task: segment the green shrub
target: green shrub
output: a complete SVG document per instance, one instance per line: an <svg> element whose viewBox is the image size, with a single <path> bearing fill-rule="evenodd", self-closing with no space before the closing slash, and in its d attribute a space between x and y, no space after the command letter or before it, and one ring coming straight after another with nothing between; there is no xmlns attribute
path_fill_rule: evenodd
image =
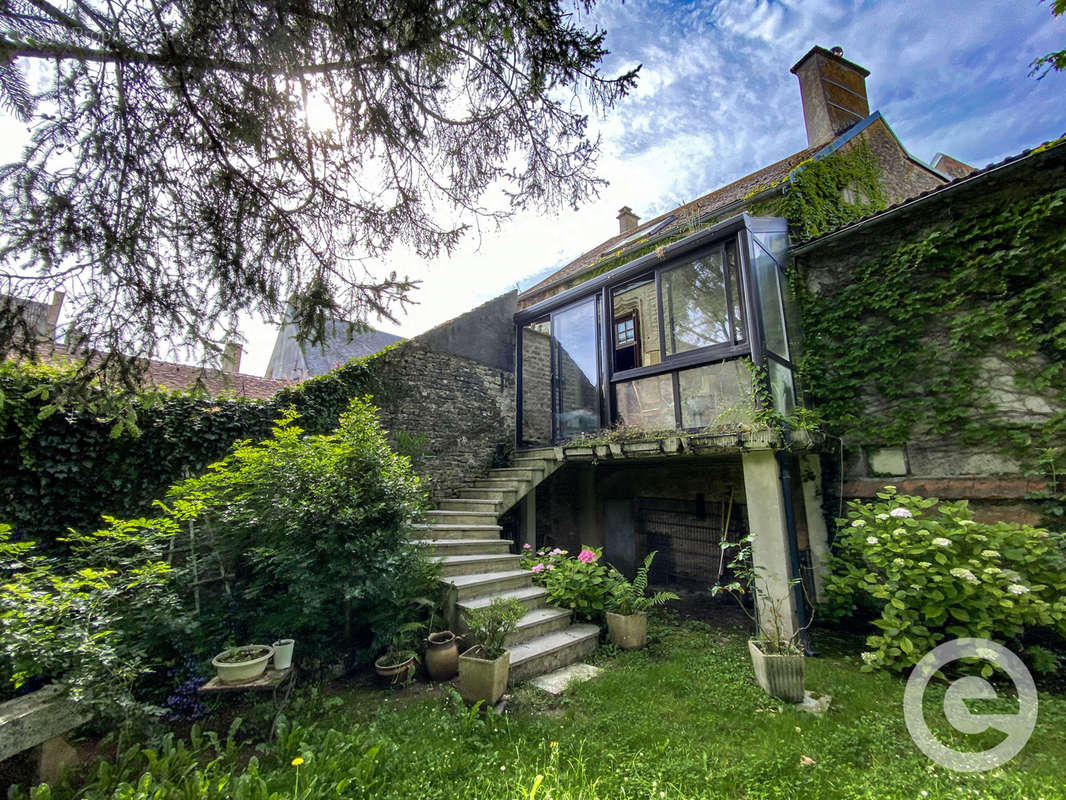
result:
<svg viewBox="0 0 1066 800"><path fill-rule="evenodd" d="M525 615L525 609L516 598L494 598L489 605L469 611L466 616L469 637L479 649L479 657L494 661L503 654L506 646L506 638L517 629L518 622Z"/></svg>
<svg viewBox="0 0 1066 800"><path fill-rule="evenodd" d="M172 514L194 524L203 568L217 563L229 578L230 592L214 591L212 601L201 604L202 633L219 648L228 642L270 641L281 636L294 637L306 658L327 661L363 662L382 649L398 625L426 615L425 604L416 600L436 594L435 567L410 543L409 530L425 501L419 480L406 459L390 451L373 407L365 400L353 399L333 434L306 436L290 409L275 426L271 438L258 444L240 441L223 461L211 465L206 474L174 486L168 497Z"/></svg>
<svg viewBox="0 0 1066 800"><path fill-rule="evenodd" d="M602 622L604 618L606 595L611 584L607 566L601 561L602 549L583 547L577 557L570 558L565 550L543 548L532 555L532 551L522 559L522 567L534 571L534 583L547 589L549 602L560 607L572 609L578 619Z"/></svg>
<svg viewBox="0 0 1066 800"><path fill-rule="evenodd" d="M0 524L0 568L3 574L0 592L0 669L8 685L0 690L19 688L30 679L65 684L73 697L99 717L130 720L159 709L140 700L139 685L166 662L172 663L190 629L172 569L161 557L176 527L170 520L110 520L111 527L72 541L72 553L62 559L38 555L32 543L12 543L10 526Z"/></svg>
<svg viewBox="0 0 1066 800"><path fill-rule="evenodd" d="M1019 636L1029 627L1049 627L1066 634L1066 543L1063 535L1012 523L978 523L965 502L952 503L896 494L895 487L887 486L873 503L851 502L834 543L835 553L826 586L830 602L827 614L839 617L866 607L880 615L873 622L882 632L866 639L870 650L862 654L867 668L903 669L917 663L928 651L946 638L967 636L1001 640Z"/></svg>

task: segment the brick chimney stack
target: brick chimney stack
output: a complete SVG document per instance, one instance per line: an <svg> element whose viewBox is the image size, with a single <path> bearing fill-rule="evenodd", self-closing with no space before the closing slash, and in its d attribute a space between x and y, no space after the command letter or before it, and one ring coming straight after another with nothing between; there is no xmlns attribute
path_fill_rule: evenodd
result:
<svg viewBox="0 0 1066 800"><path fill-rule="evenodd" d="M619 233L624 234L633 231L638 227L639 219L627 205L619 210L617 217L619 224Z"/></svg>
<svg viewBox="0 0 1066 800"><path fill-rule="evenodd" d="M239 372L241 359L243 350L242 345L234 342L227 342L224 347L221 361L222 371L225 373L235 374Z"/></svg>
<svg viewBox="0 0 1066 800"><path fill-rule="evenodd" d="M835 46L831 51L816 45L790 69L799 78L808 146L827 143L870 114L865 81L869 74L868 70L843 58L843 49Z"/></svg>

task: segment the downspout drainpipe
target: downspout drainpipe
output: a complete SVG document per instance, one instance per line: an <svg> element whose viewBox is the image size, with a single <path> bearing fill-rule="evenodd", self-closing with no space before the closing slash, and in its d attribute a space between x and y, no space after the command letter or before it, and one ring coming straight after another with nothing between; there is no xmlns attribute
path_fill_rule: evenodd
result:
<svg viewBox="0 0 1066 800"><path fill-rule="evenodd" d="M792 482L791 443L790 429L786 424L782 424L782 435L785 447L775 453L779 466L779 477L783 499L789 557L788 573L793 584L792 588L797 615L797 624L809 619L810 615L802 585L799 566L800 562L792 497ZM810 656L813 652L810 647L808 633L805 629L799 637L805 653Z"/></svg>

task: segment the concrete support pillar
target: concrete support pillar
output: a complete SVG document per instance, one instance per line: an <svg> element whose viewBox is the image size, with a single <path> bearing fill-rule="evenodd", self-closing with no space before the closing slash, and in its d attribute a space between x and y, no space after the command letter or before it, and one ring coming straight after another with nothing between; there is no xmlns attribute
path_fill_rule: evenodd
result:
<svg viewBox="0 0 1066 800"><path fill-rule="evenodd" d="M519 548L528 543L534 550L537 546L536 535L536 489L534 488L521 498L518 511L519 529Z"/></svg>
<svg viewBox="0 0 1066 800"><path fill-rule="evenodd" d="M824 598L824 583L828 570L828 563L830 554L827 528L822 510L822 481L820 460L817 455L808 454L800 457L800 469L802 480L803 499L815 588L815 600L821 602Z"/></svg>
<svg viewBox="0 0 1066 800"><path fill-rule="evenodd" d="M797 630L797 612L791 580L787 526L778 463L772 450L759 450L744 453L742 459L748 520L752 542L752 557L755 570L756 600L760 625L764 634L790 638Z"/></svg>
<svg viewBox="0 0 1066 800"><path fill-rule="evenodd" d="M605 544L603 533L600 529L595 484L595 470L590 466L583 466L578 474L579 528L579 543L593 547L601 547Z"/></svg>

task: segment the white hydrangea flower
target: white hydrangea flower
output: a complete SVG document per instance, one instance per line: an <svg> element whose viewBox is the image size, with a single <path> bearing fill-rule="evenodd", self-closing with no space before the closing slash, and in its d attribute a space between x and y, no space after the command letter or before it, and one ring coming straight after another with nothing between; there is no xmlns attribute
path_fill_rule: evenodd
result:
<svg viewBox="0 0 1066 800"><path fill-rule="evenodd" d="M893 534L898 536L902 536L906 534L906 530L903 528L898 528L893 531Z"/></svg>
<svg viewBox="0 0 1066 800"><path fill-rule="evenodd" d="M885 521L889 519L889 515L885 513L881 513L876 516L876 518L880 521Z"/></svg>
<svg viewBox="0 0 1066 800"><path fill-rule="evenodd" d="M985 574L994 575L1001 573L1002 571L1000 568L991 566L984 569L983 571Z"/></svg>
<svg viewBox="0 0 1066 800"><path fill-rule="evenodd" d="M913 518L913 513L907 509L902 507L897 507L890 512L890 517L907 518Z"/></svg>
<svg viewBox="0 0 1066 800"><path fill-rule="evenodd" d="M866 523L864 520L858 519L852 522L851 524L853 527L860 528L865 527Z"/></svg>
<svg viewBox="0 0 1066 800"><path fill-rule="evenodd" d="M919 563L918 561L918 566L923 569L926 569L932 566L932 563L927 561L920 561Z"/></svg>
<svg viewBox="0 0 1066 800"><path fill-rule="evenodd" d="M1016 595L1022 595L1030 592L1029 588L1021 584L1013 584L1008 587L1008 591Z"/></svg>
<svg viewBox="0 0 1066 800"><path fill-rule="evenodd" d="M906 566L906 561L902 558L898 557L893 559L893 563L897 566Z"/></svg>
<svg viewBox="0 0 1066 800"><path fill-rule="evenodd" d="M861 657L863 662L867 664L873 664L876 660L876 654L870 651L866 651L861 653Z"/></svg>
<svg viewBox="0 0 1066 800"><path fill-rule="evenodd" d="M866 540L867 544L874 545L878 544L878 538L874 536L868 536Z"/></svg>
<svg viewBox="0 0 1066 800"><path fill-rule="evenodd" d="M942 537L937 537L932 540L932 544L938 547L945 548L951 546L951 542L949 539Z"/></svg>
<svg viewBox="0 0 1066 800"><path fill-rule="evenodd" d="M981 556L985 558L1000 558L1001 554L996 550L990 549L986 549L981 551Z"/></svg>
<svg viewBox="0 0 1066 800"><path fill-rule="evenodd" d="M980 580L968 569L957 567L949 570L950 574L953 576L974 584L980 583Z"/></svg>

